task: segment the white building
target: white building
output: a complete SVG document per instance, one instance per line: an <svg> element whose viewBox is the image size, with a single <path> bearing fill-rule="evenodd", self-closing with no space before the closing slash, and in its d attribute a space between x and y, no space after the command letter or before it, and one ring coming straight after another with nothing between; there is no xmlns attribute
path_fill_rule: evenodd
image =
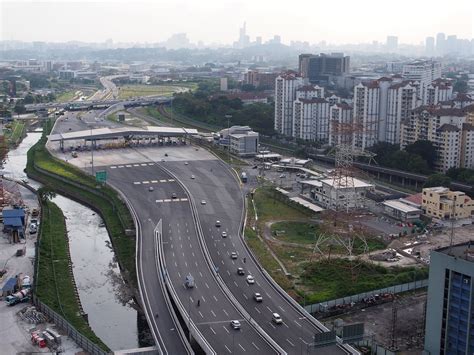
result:
<svg viewBox="0 0 474 355"><path fill-rule="evenodd" d="M420 97L424 103L425 101L426 103L427 87L435 80L442 77L442 67L441 63L431 60L418 60L411 63L403 65L403 69L402 74L404 79L414 82L416 81L420 83L421 86Z"/></svg>
<svg viewBox="0 0 474 355"><path fill-rule="evenodd" d="M278 133L289 136L293 136L293 130L294 126L293 121L293 104L296 97L296 90L304 85L304 79L293 72L288 72L278 76L275 80L275 109L274 128Z"/></svg>
<svg viewBox="0 0 474 355"><path fill-rule="evenodd" d="M255 156L258 152L259 138L259 134L255 132L248 126L233 126L228 129L224 129L219 132L220 144L227 145L232 153L241 156Z"/></svg>
<svg viewBox="0 0 474 355"><path fill-rule="evenodd" d="M425 105L436 105L442 102L448 101L452 99L453 95L453 87L450 81L448 81L441 79L437 79L427 86L427 93L425 102L422 103Z"/></svg>
<svg viewBox="0 0 474 355"><path fill-rule="evenodd" d="M412 110L417 107L417 102L416 87L408 82L402 82L390 86L388 92L388 96L386 122L386 135L384 141L393 144L400 144L400 140L401 122L408 118Z"/></svg>
<svg viewBox="0 0 474 355"><path fill-rule="evenodd" d="M342 102L330 106L329 123L329 145L339 145L341 144L352 145L353 139L353 135L348 133L349 134L335 134L336 130L334 125L341 124L345 126L352 124L353 114L353 109L348 103Z"/></svg>
<svg viewBox="0 0 474 355"><path fill-rule="evenodd" d="M293 120L294 125L293 134L294 137L306 140L327 142L329 138L329 102L323 98L311 98L309 99L299 98L294 101Z"/></svg>

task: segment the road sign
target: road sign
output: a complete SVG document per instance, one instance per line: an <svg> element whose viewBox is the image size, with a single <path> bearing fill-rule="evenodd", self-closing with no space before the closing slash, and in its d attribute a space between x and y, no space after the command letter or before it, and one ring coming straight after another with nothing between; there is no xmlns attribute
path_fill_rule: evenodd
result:
<svg viewBox="0 0 474 355"><path fill-rule="evenodd" d="M96 181L100 183L105 183L107 179L107 171L97 171L95 175L96 177Z"/></svg>

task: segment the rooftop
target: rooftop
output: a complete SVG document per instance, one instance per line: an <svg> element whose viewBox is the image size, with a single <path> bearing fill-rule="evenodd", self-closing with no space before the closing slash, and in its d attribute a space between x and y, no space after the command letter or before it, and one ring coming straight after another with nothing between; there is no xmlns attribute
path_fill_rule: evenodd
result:
<svg viewBox="0 0 474 355"><path fill-rule="evenodd" d="M389 200L383 202L383 205L390 207L403 212L405 213L409 213L413 212L413 213L422 211L418 208L416 208L405 203L399 200Z"/></svg>
<svg viewBox="0 0 474 355"><path fill-rule="evenodd" d="M449 255L457 258L461 258L466 260L469 261L474 262L474 240L468 242L451 246L452 247L446 247L435 250L435 252L437 252Z"/></svg>
<svg viewBox="0 0 474 355"><path fill-rule="evenodd" d="M354 178L353 177L354 188L365 188L374 187L374 185L358 179ZM330 179L322 179L321 182L332 187L334 187L334 179L332 178L328 178ZM343 182L341 182L341 186L338 187L343 188L352 188L352 186L345 186L344 187Z"/></svg>

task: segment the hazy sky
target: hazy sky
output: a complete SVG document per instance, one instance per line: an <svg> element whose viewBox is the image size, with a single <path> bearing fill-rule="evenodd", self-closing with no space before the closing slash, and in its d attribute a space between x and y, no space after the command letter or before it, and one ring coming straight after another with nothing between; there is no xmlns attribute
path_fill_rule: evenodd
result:
<svg viewBox="0 0 474 355"><path fill-rule="evenodd" d="M0 40L49 41L56 42L74 40L93 42L102 42L111 37L116 42L157 42L165 40L173 33L186 32L191 41L229 43L237 39L239 27L246 21L248 33L253 41L259 35L265 40L279 34L285 44L293 40L301 40L313 43L323 40L332 43L351 43L368 42L373 40L384 41L387 35L398 35L401 43L418 43L428 36L435 36L438 31L457 35L461 38L472 38L474 30L474 0L296 0L183 0L99 1L10 1L0 0Z"/></svg>

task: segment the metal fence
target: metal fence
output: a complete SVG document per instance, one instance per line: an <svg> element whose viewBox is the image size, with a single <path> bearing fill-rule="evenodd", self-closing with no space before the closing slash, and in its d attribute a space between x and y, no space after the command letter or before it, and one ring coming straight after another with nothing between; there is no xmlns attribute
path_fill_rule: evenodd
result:
<svg viewBox="0 0 474 355"><path fill-rule="evenodd" d="M69 337L75 341L77 345L90 354L95 355L104 355L108 353L103 350L98 346L92 342L73 327L70 323L57 313L48 306L41 302L37 297L33 297L33 302L37 309L46 315L56 326L64 331Z"/></svg>
<svg viewBox="0 0 474 355"><path fill-rule="evenodd" d="M349 296L324 302L309 305L305 307L306 311L313 313L322 312L336 305L349 304L353 302L356 303L366 298L372 297L377 294L389 293L396 294L418 289L423 288L428 286L428 279L422 279L424 280L415 281L403 284L396 285L384 288Z"/></svg>

